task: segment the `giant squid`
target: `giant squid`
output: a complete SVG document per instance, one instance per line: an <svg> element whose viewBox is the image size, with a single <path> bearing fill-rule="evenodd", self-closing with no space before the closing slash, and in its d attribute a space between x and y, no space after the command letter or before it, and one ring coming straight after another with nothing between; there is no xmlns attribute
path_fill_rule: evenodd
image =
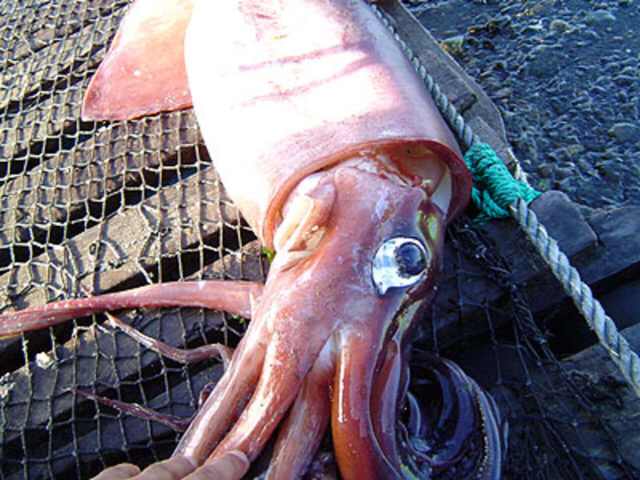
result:
<svg viewBox="0 0 640 480"><path fill-rule="evenodd" d="M435 278L441 267L445 228L466 206L472 182L455 139L397 42L364 0L137 0L129 9L109 51L87 91L82 116L92 119L127 119L193 105L205 142L226 190L265 247L275 252L265 283L214 280L157 284L130 290L56 302L0 315L0 337L16 335L96 312L143 307L188 306L222 310L250 318L248 330L230 357L225 373L195 415L174 452L200 466L237 450L254 462L271 438L276 442L265 478L281 480L303 476L328 429L342 479L450 478L499 479L504 448L500 415L492 399L453 362L428 354L420 358L438 398L427 419L419 404L427 400L409 392L409 360L412 331L433 298ZM409 423L400 422L402 410Z"/></svg>

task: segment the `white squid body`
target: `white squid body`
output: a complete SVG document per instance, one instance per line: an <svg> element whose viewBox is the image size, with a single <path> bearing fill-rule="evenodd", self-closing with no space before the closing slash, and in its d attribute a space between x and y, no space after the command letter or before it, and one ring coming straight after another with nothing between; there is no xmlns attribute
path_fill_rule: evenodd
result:
<svg viewBox="0 0 640 480"><path fill-rule="evenodd" d="M463 181L454 182L452 196L456 200L451 206L448 217L453 217L468 198L468 178L453 136L439 116L428 93L390 34L366 4L359 0L291 0L255 1L198 2L187 33L185 55L190 88L198 121L225 188L254 230L268 247L273 247L274 230L280 219L281 208L295 185L308 175L360 154L385 154L406 170L419 175L427 172L433 157L441 158Z"/></svg>

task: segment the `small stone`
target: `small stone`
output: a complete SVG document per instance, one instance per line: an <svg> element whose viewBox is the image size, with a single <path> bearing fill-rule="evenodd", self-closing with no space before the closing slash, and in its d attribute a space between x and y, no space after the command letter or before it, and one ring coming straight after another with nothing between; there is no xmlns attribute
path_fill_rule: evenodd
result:
<svg viewBox="0 0 640 480"><path fill-rule="evenodd" d="M444 39L441 43L442 46L450 55L457 56L461 55L463 52L465 41L465 35L457 35Z"/></svg>
<svg viewBox="0 0 640 480"><path fill-rule="evenodd" d="M550 30L555 33L565 33L570 31L574 29L573 28L571 24L563 20L559 19L555 19L551 21L550 26Z"/></svg>
<svg viewBox="0 0 640 480"><path fill-rule="evenodd" d="M596 163L596 168L601 176L613 182L619 181L621 176L621 172L618 164L613 160L604 160Z"/></svg>
<svg viewBox="0 0 640 480"><path fill-rule="evenodd" d="M555 167L555 177L557 180L561 180L567 178L571 176L575 173L573 169L565 167Z"/></svg>
<svg viewBox="0 0 640 480"><path fill-rule="evenodd" d="M637 78L626 75L619 75L615 77L614 76L613 80L617 85L623 87L627 87L632 85L637 82Z"/></svg>
<svg viewBox="0 0 640 480"><path fill-rule="evenodd" d="M640 73L637 67L636 66L629 65L625 67L620 71L620 75L623 75L633 77L640 77Z"/></svg>
<svg viewBox="0 0 640 480"><path fill-rule="evenodd" d="M556 98L554 97L549 100L551 107L555 113L559 115L565 112L566 108L566 103L561 100L562 99Z"/></svg>
<svg viewBox="0 0 640 480"><path fill-rule="evenodd" d="M55 361L53 357L49 354L44 352L41 352L36 355L36 363L39 367L43 369L47 369L51 367L55 364Z"/></svg>
<svg viewBox="0 0 640 480"><path fill-rule="evenodd" d="M612 137L616 139L620 142L634 142L640 140L640 127L635 124L627 122L620 122L612 126L608 133Z"/></svg>
<svg viewBox="0 0 640 480"><path fill-rule="evenodd" d="M610 11L606 10L594 10L596 11L589 12L585 18L585 22L589 25L595 25L608 23L613 22L617 19Z"/></svg>
<svg viewBox="0 0 640 480"><path fill-rule="evenodd" d="M579 144L574 144L566 147L566 152L569 157L572 158L576 157L581 154L585 151L585 147L583 145Z"/></svg>
<svg viewBox="0 0 640 480"><path fill-rule="evenodd" d="M560 70L561 66L566 64L566 56L562 53L545 45L539 45L531 51L529 60L524 67L526 72L533 76L546 79L555 75Z"/></svg>
<svg viewBox="0 0 640 480"><path fill-rule="evenodd" d="M511 97L511 96L513 92L511 88L507 87L504 87L494 92L495 93L491 96L495 99L505 99Z"/></svg>
<svg viewBox="0 0 640 480"><path fill-rule="evenodd" d="M593 167L589 162L587 159L581 157L577 159L577 164L580 169L583 173L587 173L592 174L593 172Z"/></svg>
<svg viewBox="0 0 640 480"><path fill-rule="evenodd" d="M537 170L540 177L544 178L548 178L551 176L552 172L552 167L548 164L543 164L539 166L538 166Z"/></svg>

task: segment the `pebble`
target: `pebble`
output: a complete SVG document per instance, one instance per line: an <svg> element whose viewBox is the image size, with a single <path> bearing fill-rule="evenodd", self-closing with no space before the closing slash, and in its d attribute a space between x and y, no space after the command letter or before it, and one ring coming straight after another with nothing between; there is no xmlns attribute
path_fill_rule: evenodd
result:
<svg viewBox="0 0 640 480"><path fill-rule="evenodd" d="M580 155L585 152L585 148L583 145L579 144L574 144L566 147L566 151L568 156L571 157L576 157Z"/></svg>
<svg viewBox="0 0 640 480"><path fill-rule="evenodd" d="M507 87L503 87L505 88L501 88L495 92L492 96L495 99L505 99L511 97L513 92L511 88Z"/></svg>
<svg viewBox="0 0 640 480"><path fill-rule="evenodd" d="M457 35L444 39L441 44L444 49L450 54L454 56L458 56L462 54L464 47L465 39L465 35Z"/></svg>
<svg viewBox="0 0 640 480"><path fill-rule="evenodd" d="M566 61L565 56L557 50L551 48L546 45L541 45L534 48L531 52L531 56L525 67L525 71L531 75L540 78L548 78L557 74L561 67Z"/></svg>
<svg viewBox="0 0 640 480"><path fill-rule="evenodd" d="M624 75L619 75L615 77L614 76L613 81L619 86L630 86L634 83L638 81L636 78L630 76Z"/></svg>
<svg viewBox="0 0 640 480"><path fill-rule="evenodd" d="M614 138L620 142L631 142L640 141L640 127L635 124L627 122L620 122L612 126L609 130L609 135Z"/></svg>
<svg viewBox="0 0 640 480"><path fill-rule="evenodd" d="M604 160L595 165L599 173L608 179L613 182L619 181L622 174L621 170L618 164L615 160Z"/></svg>
<svg viewBox="0 0 640 480"><path fill-rule="evenodd" d="M564 167L556 166L554 170L555 176L555 178L559 180L567 178L575 174L575 170L567 167Z"/></svg>
<svg viewBox="0 0 640 480"><path fill-rule="evenodd" d="M610 11L606 10L597 10L589 12L586 16L585 21L587 24L592 26L602 24L614 22L616 18Z"/></svg>
<svg viewBox="0 0 640 480"><path fill-rule="evenodd" d="M555 19L551 21L549 28L552 32L557 33L564 33L569 32L573 30L573 26L568 22L561 19Z"/></svg>
<svg viewBox="0 0 640 480"><path fill-rule="evenodd" d="M580 170L584 173L592 174L593 170L594 170L593 167L589 161L583 157L579 157L576 161L578 166Z"/></svg>
<svg viewBox="0 0 640 480"><path fill-rule="evenodd" d="M550 164L542 164L538 166L537 171L541 178L549 178L551 175L553 170Z"/></svg>

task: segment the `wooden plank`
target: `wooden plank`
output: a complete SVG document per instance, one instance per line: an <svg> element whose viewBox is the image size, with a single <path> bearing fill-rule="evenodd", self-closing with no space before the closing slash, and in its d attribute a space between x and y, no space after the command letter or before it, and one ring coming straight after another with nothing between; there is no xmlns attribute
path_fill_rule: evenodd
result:
<svg viewBox="0 0 640 480"><path fill-rule="evenodd" d="M563 408L576 412L574 422L580 425L579 435L589 455L597 465L600 474L608 480L629 478L620 467L620 456L635 470L635 474L640 474L640 424L639 420L640 400L631 389L627 387L623 377L603 347L598 345L585 350L562 362L565 371L571 372L573 379L581 389L591 408L600 419L600 423L596 423L591 415L578 405L578 398L564 400ZM636 325L622 331L634 351L640 351L640 325ZM549 409L551 414L558 409L558 405L552 401ZM612 438L617 446L617 452L611 444ZM569 442L571 432L566 433Z"/></svg>
<svg viewBox="0 0 640 480"><path fill-rule="evenodd" d="M452 228L451 241L445 247L445 270L439 283L439 293L435 300L438 313L438 340L444 345L450 345L464 338L487 333L488 325L483 322L478 322L476 318L483 318L485 305L491 305L497 308L505 303L508 292L491 274L482 258L485 252L470 250L466 243L456 244L456 230L459 237L480 235L478 248L489 249L505 261L504 268L509 269L509 281L525 290L530 301L535 302L535 298L543 298L546 303L537 303L532 306L533 314L563 301L566 297L546 266L524 235L511 220L489 222L482 229L471 231L460 225ZM588 259L597 248L598 237L591 225L573 202L561 192L549 191L532 203L531 208L538 215L540 222L546 225L549 232L558 242L562 250L574 261L584 258ZM496 326L502 325L510 319L506 316L498 319ZM608 253L615 256L617 245L610 245ZM542 297L535 291L543 286L545 291ZM457 242L464 242L462 237Z"/></svg>
<svg viewBox="0 0 640 480"><path fill-rule="evenodd" d="M561 248L571 259L585 281L600 295L613 290L640 271L640 238L637 234L640 229L640 208L632 206L597 212L585 217L559 192L547 192L531 206L542 223L546 225L550 234L557 239ZM438 311L444 315L439 321L439 340L447 346L462 338L486 333L487 326L474 320L482 317L485 304L498 307L506 302L505 287L495 283L479 261L474 259L472 251L460 261L456 260L451 250L447 260L452 266L440 285L440 293L437 299ZM522 233L506 222L493 222L485 227L485 237L491 239L491 246L505 261L511 272L510 280L525 291L533 315L541 315L572 303L549 269L542 261ZM555 344L574 343L578 332L588 330L582 316L567 313L563 307L564 314L556 316L557 334L566 338L554 338ZM496 328L509 320L506 316L496 322ZM463 285L459 284L461 270Z"/></svg>
<svg viewBox="0 0 640 480"><path fill-rule="evenodd" d="M7 57L2 62L5 68L0 68L0 128L0 156L8 163L0 162L0 177L5 177L9 170L20 170L21 163L41 162L43 153L60 147L66 133L73 137L79 126L78 118L83 95L91 75L96 69L119 22L117 12L123 13L127 1L110 2L98 0L87 2L50 2L40 9L31 4L21 5L10 15L3 19L0 53ZM36 41L39 45L29 45L30 41Z"/></svg>
<svg viewBox="0 0 640 480"><path fill-rule="evenodd" d="M84 92L89 83L89 78L69 79L65 89L57 90L35 99L19 113L4 115L0 124L0 156L8 161L41 161L43 151L59 144L60 139L65 132L77 130L78 120Z"/></svg>
<svg viewBox="0 0 640 480"><path fill-rule="evenodd" d="M101 17L108 18L112 17L116 28L118 23L118 19L124 12L124 7L129 4L129 0L87 0L71 2L63 0L6 0L0 3L0 17L3 22L2 29L3 35L0 39L0 63L13 65L31 56L60 38L73 35L85 26L94 23ZM111 35L116 33L112 28Z"/></svg>
<svg viewBox="0 0 640 480"><path fill-rule="evenodd" d="M0 81L3 87L0 91L0 111L7 111L20 108L38 93L45 94L61 86L65 88L69 77L82 67L85 75L96 69L103 57L107 47L106 42L96 42L96 32L103 32L108 31L113 19L99 18L95 25L89 25L71 36L61 38L36 52L23 61L9 66L1 72Z"/></svg>
<svg viewBox="0 0 640 480"><path fill-rule="evenodd" d="M219 180L213 168L204 168L184 181L165 189L135 207L127 208L60 245L52 245L42 254L27 264L15 264L10 272L0 277L1 303L5 307L20 309L35 305L41 305L57 298L68 298L84 290L103 293L119 287L128 287L149 282L160 272L166 277L157 280L171 280L166 274L167 267L174 263L186 269L179 258L189 252L195 252L195 263L188 268L202 268L201 257L212 260L227 253L220 248L236 248L239 232L243 231L247 239L250 232L242 230L240 216L221 190ZM1 373L15 367L20 360L21 339L0 340ZM50 334L35 332L28 336L32 355L41 348L47 348ZM220 247L209 247L217 241ZM63 325L55 331L64 331ZM224 240L225 231L229 238Z"/></svg>
<svg viewBox="0 0 640 480"><path fill-rule="evenodd" d="M10 253L17 248L35 244L35 255L42 251L38 244L60 243L88 225L102 220L123 202L127 193L158 190L165 183L200 162L204 165L211 163L205 149L200 144L201 140L194 113L190 110L157 116L146 120L111 124L99 129L86 140L46 156L43 162L24 174L15 176L0 188L0 271L13 257ZM108 201L115 206L104 208ZM69 223L75 228L66 228ZM53 232L63 230L57 235Z"/></svg>
<svg viewBox="0 0 640 480"><path fill-rule="evenodd" d="M92 401L72 395L73 388L95 389L96 393L114 397L114 389L119 389L123 401L141 401L164 412L187 417L193 413L198 393L206 381L218 379L221 371L216 360L189 368L188 377L185 370L145 349L122 333L94 326L76 328L74 335L66 344L56 348L55 353L44 354L24 367L3 377L0 384L0 455L4 462L0 472L6 475L19 471L19 457L15 453L24 449L23 431L29 431L29 453L35 457L47 457L49 443L55 438L53 457L61 459L56 463L56 476L78 467L75 462L96 462L102 453L107 459L116 454L122 455L125 448L132 445L144 446L167 437L176 438L166 427L126 416L119 418L100 418L101 429L97 432ZM236 343L239 334L226 327L241 329L242 325L227 319L219 312L205 312L195 309L164 309L164 311L145 311L140 315L127 315L124 319L147 334L173 345L180 346L207 343L218 341L229 344ZM188 279L220 278L264 281L265 267L258 242L252 242L192 275ZM76 444L71 441L71 435L64 436L65 420L71 418L83 426ZM163 378L154 382L141 380L140 375L157 371L168 372L169 386ZM103 452L96 452L91 446L102 445ZM139 396L144 388L144 397Z"/></svg>
<svg viewBox="0 0 640 480"><path fill-rule="evenodd" d="M110 218L102 224L94 226L60 246L53 245L48 252L32 262L32 267L20 264L9 274L0 277L0 285L8 290L21 291L29 287L30 279L47 278L48 272L38 270L52 263L62 269L69 268L79 285L70 285L64 275L59 278L48 278L50 291L59 290L71 295L81 286L91 291L104 292L114 288L133 275L146 271L154 265L160 255L173 256L179 254L179 248L190 246L194 243L202 243L223 224L238 225L240 221L237 211L224 194L215 170L203 167L198 173L177 184L163 190L139 205L127 208ZM43 304L52 300L42 289L29 292L13 306L17 308ZM71 264L64 257L64 253L75 256ZM2 300L6 304L9 299L6 294ZM208 228L203 233L201 227ZM162 243L158 240L162 234Z"/></svg>
<svg viewBox="0 0 640 480"><path fill-rule="evenodd" d="M596 211L586 218L597 237L598 242L597 246L574 259L574 265L579 271L586 282L602 293L606 292L614 288L628 277L635 277L640 270L640 238L637 234L640 230L640 206L628 206L614 209ZM548 280L532 282L529 288L531 307L538 311L548 310L558 303L557 283ZM561 295L562 300L566 297Z"/></svg>
<svg viewBox="0 0 640 480"><path fill-rule="evenodd" d="M640 475L640 423L638 419L640 401L629 387L606 351L598 345L589 348L556 364L542 355L540 361L517 342L502 341L493 345L475 345L456 352L455 348L443 353L458 362L465 372L490 391L504 415L509 418L511 445L519 449L527 449L526 438L536 442L539 450L527 453L536 456L531 468L544 465L549 478L575 478L576 471L571 475L565 471L560 474L560 465L567 462L570 454L578 463L582 478L595 478L613 480L636 478ZM634 350L640 351L640 324L622 331ZM525 451L509 452L512 457L527 456ZM526 442L523 447L517 442Z"/></svg>

